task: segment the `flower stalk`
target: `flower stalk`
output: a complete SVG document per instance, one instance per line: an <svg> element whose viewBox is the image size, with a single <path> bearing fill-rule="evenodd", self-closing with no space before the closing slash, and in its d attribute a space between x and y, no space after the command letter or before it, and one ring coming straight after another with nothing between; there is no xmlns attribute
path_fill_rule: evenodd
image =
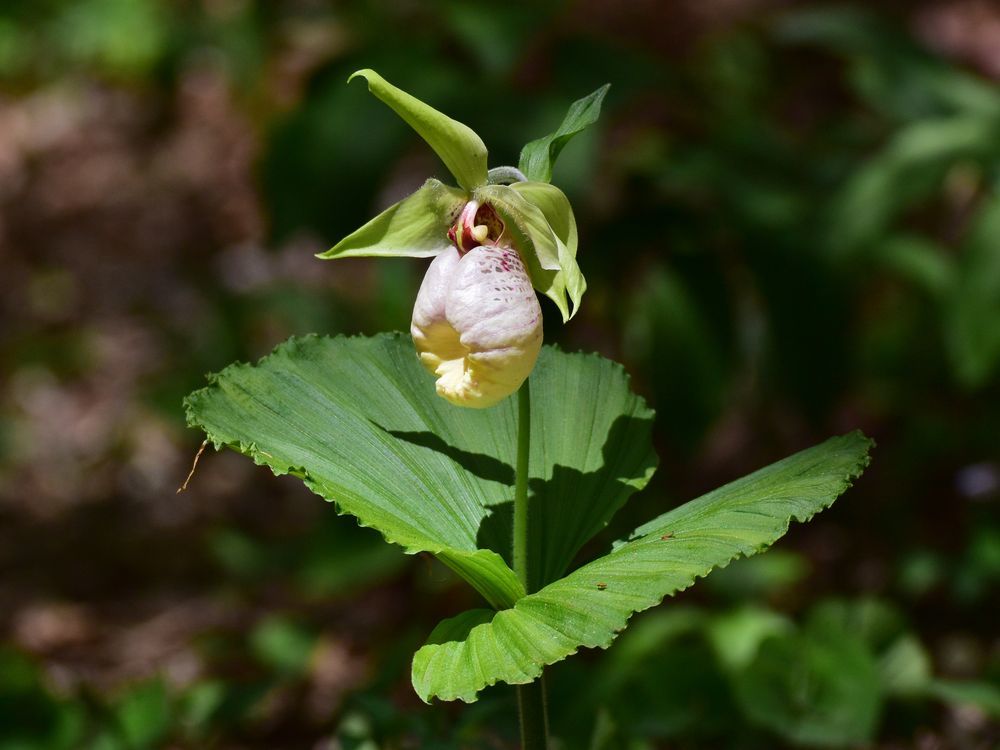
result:
<svg viewBox="0 0 1000 750"><path fill-rule="evenodd" d="M524 586L526 593L530 593L529 584L528 528L529 522L527 493L530 450L530 386L527 378L518 391L518 429L513 520L513 563L514 571Z"/></svg>
<svg viewBox="0 0 1000 750"><path fill-rule="evenodd" d="M548 744L548 732L547 703L545 691L544 675L530 684L517 686L517 700L520 720L521 738L521 747L525 750L547 750Z"/></svg>
<svg viewBox="0 0 1000 750"><path fill-rule="evenodd" d="M527 378L518 390L518 423L512 544L513 568L528 594L532 593L529 584L529 556L528 551L529 515L528 483L529 473L531 420L530 386ZM521 746L526 750L543 750L547 748L548 731L547 704L544 680L543 676L531 684L517 686L517 698L521 735Z"/></svg>

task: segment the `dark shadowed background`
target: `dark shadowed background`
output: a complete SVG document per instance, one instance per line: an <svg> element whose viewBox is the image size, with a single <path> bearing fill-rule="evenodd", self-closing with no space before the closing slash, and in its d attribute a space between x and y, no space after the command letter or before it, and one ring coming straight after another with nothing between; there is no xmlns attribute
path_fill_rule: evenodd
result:
<svg viewBox="0 0 1000 750"><path fill-rule="evenodd" d="M406 330L424 261L318 261L312 256L444 168L427 147L348 73L366 66L475 129L490 147L491 166L516 163L521 145L556 128L569 102L610 81L603 119L564 150L553 179L573 200L580 227L580 264L591 285L579 315L566 327L546 300L546 340L620 359L658 413L655 438L662 465L653 483L613 520L606 542L670 506L830 435L860 427L879 442L871 469L832 509L792 531L771 553L732 566L641 617L611 651L585 653L551 670L553 728L566 748L762 748L811 746L986 750L1000 744L1000 518L1000 6L988 0L943 0L838 6L753 0L498 3L286 0L3 0L0 24L0 749L283 748L513 748L512 691L494 687L475 705L421 704L409 686L409 658L439 619L476 603L476 595L431 558L407 558L288 478L276 479L237 454L206 452L187 492L176 495L202 439L184 426L180 399L234 359L254 360L291 334Z"/></svg>

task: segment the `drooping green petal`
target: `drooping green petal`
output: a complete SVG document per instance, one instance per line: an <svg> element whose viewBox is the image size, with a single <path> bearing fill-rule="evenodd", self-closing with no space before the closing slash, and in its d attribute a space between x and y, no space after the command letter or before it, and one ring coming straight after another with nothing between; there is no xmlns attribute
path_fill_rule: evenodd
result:
<svg viewBox="0 0 1000 750"><path fill-rule="evenodd" d="M568 322L577 311L571 307L567 296L568 292L563 274L559 271L552 271L541 268L537 263L537 259L528 256L525 260L534 288L554 302L560 312L563 323Z"/></svg>
<svg viewBox="0 0 1000 750"><path fill-rule="evenodd" d="M565 194L557 187L547 182L514 182L508 187L539 209L558 239L564 243L574 258L576 255L578 242L577 227L571 204Z"/></svg>
<svg viewBox="0 0 1000 750"><path fill-rule="evenodd" d="M433 257L451 245L447 235L448 228L454 221L467 199L465 192L430 178L419 190L390 207L336 244L333 248L316 256L323 259L369 256Z"/></svg>
<svg viewBox="0 0 1000 750"><path fill-rule="evenodd" d="M560 270L559 256L555 233L542 210L509 186L501 185L485 185L474 191L474 197L481 203L489 203L500 214L506 225L515 224L530 240L533 252L539 265L546 270Z"/></svg>
<svg viewBox="0 0 1000 750"><path fill-rule="evenodd" d="M561 279L572 304L572 315L579 307L584 293L587 287L585 279L576 261L578 242L577 226L572 208L568 199L560 189L548 183L538 182L521 182L510 185L511 189L520 194L541 210L557 238Z"/></svg>
<svg viewBox="0 0 1000 750"><path fill-rule="evenodd" d="M483 615L460 615L461 620L440 625L432 640L415 654L412 671L413 686L425 701L433 697L474 701L479 690L497 682L523 684L538 678L544 666L558 661L584 647L608 647L632 614L658 604L664 597L691 585L696 579L742 555L751 555L766 548L785 533L792 519L804 521L830 505L866 467L871 442L858 432L832 439L769 466L658 517L637 530L630 541L546 587L519 600L515 607L494 614L488 623Z"/></svg>
<svg viewBox="0 0 1000 750"><path fill-rule="evenodd" d="M469 127L445 115L391 84L373 70L364 69L351 74L348 82L359 76L367 80L369 91L390 107L420 135L439 156L460 185L468 191L487 182L487 149L480 137Z"/></svg>
<svg viewBox="0 0 1000 750"><path fill-rule="evenodd" d="M571 105L563 121L555 132L526 144L522 150L519 161L519 168L529 180L547 182L551 180L553 166L560 152L572 137L597 121L600 114L602 102L611 84L606 84L587 96L576 101Z"/></svg>
<svg viewBox="0 0 1000 750"><path fill-rule="evenodd" d="M255 366L240 364L229 367L186 401L189 424L203 430L217 447L228 446L281 474L297 475L312 490L412 553L429 551L473 585L495 608L510 607L524 591L503 558L509 557L516 439L516 402L510 398L486 410L457 409L436 395L433 378L420 366L408 335L387 334L369 338L304 338L287 341ZM621 366L596 356L563 353L546 346L531 377L533 398L530 490L535 510L529 543L536 586L560 576L579 549L651 475L655 461L648 437L652 414L630 390ZM590 405L582 405L576 394L601 394Z"/></svg>
<svg viewBox="0 0 1000 750"><path fill-rule="evenodd" d="M474 196L481 202L491 204L504 221L505 227L527 266L534 288L550 298L557 306L565 323L575 314L586 285L575 259L575 249L571 250L550 223L542 209L511 186L489 185L476 190ZM566 238L575 244L576 240L575 220L569 225L564 217L560 217Z"/></svg>
<svg viewBox="0 0 1000 750"><path fill-rule="evenodd" d="M587 284L574 256L565 245L560 244L560 259L562 267L561 274L572 305L571 318L579 309L583 295L587 288Z"/></svg>

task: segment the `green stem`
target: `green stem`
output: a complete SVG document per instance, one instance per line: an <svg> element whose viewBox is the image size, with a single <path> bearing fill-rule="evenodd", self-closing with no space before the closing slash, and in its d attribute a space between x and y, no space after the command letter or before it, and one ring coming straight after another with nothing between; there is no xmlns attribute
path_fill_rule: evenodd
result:
<svg viewBox="0 0 1000 750"><path fill-rule="evenodd" d="M514 570L524 586L526 593L530 593L529 576L528 534L529 526L528 489L530 446L530 384L526 379L518 392L518 430L513 521L513 556ZM521 745L524 750L543 750L547 748L548 726L544 676L540 676L538 680L530 684L517 686L517 699L521 730Z"/></svg>
<svg viewBox="0 0 1000 750"><path fill-rule="evenodd" d="M548 741L547 704L544 677L540 678L531 684L517 686L517 699L520 718L521 736L521 750L546 750Z"/></svg>
<svg viewBox="0 0 1000 750"><path fill-rule="evenodd" d="M528 480L530 448L530 382L526 379L518 391L518 426L514 505L513 514L513 568L528 594L529 592L528 533Z"/></svg>

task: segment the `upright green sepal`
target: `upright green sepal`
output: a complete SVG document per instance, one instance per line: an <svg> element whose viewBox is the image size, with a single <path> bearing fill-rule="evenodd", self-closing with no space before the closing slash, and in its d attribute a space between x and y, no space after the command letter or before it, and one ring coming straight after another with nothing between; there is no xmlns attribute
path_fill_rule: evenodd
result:
<svg viewBox="0 0 1000 750"><path fill-rule="evenodd" d="M461 187L471 190L485 183L487 178L487 149L480 137L469 127L447 116L391 84L370 68L354 72L349 78L348 82L359 76L367 81L369 91L390 107L420 135L440 157Z"/></svg>
<svg viewBox="0 0 1000 750"><path fill-rule="evenodd" d="M576 101L571 105L561 125L552 133L525 145L519 158L519 168L530 181L550 182L555 161L562 149L572 137L596 122L600 114L602 102L611 84L606 84L587 96Z"/></svg>
<svg viewBox="0 0 1000 750"><path fill-rule="evenodd" d="M451 245L447 235L447 227L454 222L467 198L464 192L431 178L417 191L389 208L343 239L329 250L316 255L322 259L368 256L401 257L433 257Z"/></svg>

